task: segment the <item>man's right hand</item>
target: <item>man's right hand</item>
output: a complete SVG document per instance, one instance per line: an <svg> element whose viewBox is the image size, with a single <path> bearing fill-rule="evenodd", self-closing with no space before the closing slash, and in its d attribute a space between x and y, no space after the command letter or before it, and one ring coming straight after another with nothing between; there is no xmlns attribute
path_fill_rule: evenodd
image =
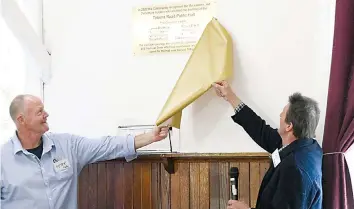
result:
<svg viewBox="0 0 354 209"><path fill-rule="evenodd" d="M231 104L233 108L236 108L241 102L241 101L236 95L233 91L227 81L222 81L220 82L213 83L213 86L218 96L223 98Z"/></svg>
<svg viewBox="0 0 354 209"><path fill-rule="evenodd" d="M227 209L250 209L250 207L245 203L241 201L235 200L229 200L228 203Z"/></svg>

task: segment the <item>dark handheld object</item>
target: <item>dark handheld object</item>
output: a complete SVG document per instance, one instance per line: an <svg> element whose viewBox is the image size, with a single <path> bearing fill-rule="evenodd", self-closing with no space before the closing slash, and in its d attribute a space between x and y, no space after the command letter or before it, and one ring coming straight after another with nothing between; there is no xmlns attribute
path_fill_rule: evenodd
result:
<svg viewBox="0 0 354 209"><path fill-rule="evenodd" d="M237 167L231 167L229 172L230 180L230 196L231 200L238 200L238 183L239 171Z"/></svg>

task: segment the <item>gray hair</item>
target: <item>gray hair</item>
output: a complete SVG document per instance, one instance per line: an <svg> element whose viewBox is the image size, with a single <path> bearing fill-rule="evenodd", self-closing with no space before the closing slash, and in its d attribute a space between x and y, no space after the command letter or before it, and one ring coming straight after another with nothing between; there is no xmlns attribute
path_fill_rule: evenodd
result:
<svg viewBox="0 0 354 209"><path fill-rule="evenodd" d="M23 111L24 111L24 104L26 97L28 97L31 95L17 95L12 101L9 109L10 115L13 121L16 122L16 118L19 113Z"/></svg>
<svg viewBox="0 0 354 209"><path fill-rule="evenodd" d="M320 115L320 110L316 101L308 97L303 96L299 93L293 93L289 98L289 108L286 115L285 122L289 124L290 122L293 126L293 133L296 138L316 138L315 132L319 121Z"/></svg>

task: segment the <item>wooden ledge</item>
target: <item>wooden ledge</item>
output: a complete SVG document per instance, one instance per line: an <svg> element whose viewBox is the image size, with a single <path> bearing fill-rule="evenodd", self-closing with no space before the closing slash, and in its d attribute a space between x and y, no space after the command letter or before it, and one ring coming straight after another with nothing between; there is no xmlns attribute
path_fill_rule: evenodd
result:
<svg viewBox="0 0 354 209"><path fill-rule="evenodd" d="M160 152L156 152L138 151L138 157L134 161L144 162L145 161L156 161L162 163L164 166L166 171L172 175L175 171L175 162L178 161L220 161L218 160L224 161L241 160L239 161L246 160L254 160L269 161L269 154L265 152L255 152L233 153L180 153ZM124 157L113 160L109 161L125 161Z"/></svg>
<svg viewBox="0 0 354 209"><path fill-rule="evenodd" d="M167 158L179 158L184 159L186 158L191 159L189 158L198 159L204 159L202 158L212 159L216 158L219 159L223 159L228 158L226 159L235 158L264 158L269 156L269 154L267 153L262 153L258 152L256 153L170 153L160 154L160 157Z"/></svg>
<svg viewBox="0 0 354 209"><path fill-rule="evenodd" d="M184 160L188 159L197 160L225 159L246 159L244 158L251 159L267 159L269 158L269 154L265 152L256 152L234 153L167 153L142 152L138 152L138 159L152 159L171 158Z"/></svg>
<svg viewBox="0 0 354 209"><path fill-rule="evenodd" d="M178 160L203 160L208 161L212 160L239 159L263 159L268 160L269 158L269 154L267 153L167 153L163 154L159 154L159 157L163 159L162 162L166 171L170 174L176 173L175 172L175 161ZM149 156L148 152L147 154L146 152L147 156ZM144 156L144 154L143 154L139 156Z"/></svg>
<svg viewBox="0 0 354 209"><path fill-rule="evenodd" d="M217 160L244 159L269 159L270 154L265 152L255 152L233 153L184 153L156 152L152 152L138 151L138 156L136 160L140 161L141 160L145 161L146 160L160 160L168 158L172 158L176 160ZM110 160L111 161L121 161L121 160L125 161L125 159L123 158L116 158L118 159Z"/></svg>

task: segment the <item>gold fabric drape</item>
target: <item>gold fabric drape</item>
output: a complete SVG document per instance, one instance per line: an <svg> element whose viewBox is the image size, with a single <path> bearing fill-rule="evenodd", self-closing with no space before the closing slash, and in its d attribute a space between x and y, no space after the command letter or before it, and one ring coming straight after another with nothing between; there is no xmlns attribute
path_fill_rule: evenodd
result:
<svg viewBox="0 0 354 209"><path fill-rule="evenodd" d="M190 57L183 71L173 89L168 99L162 109L155 124L158 126L168 121L169 125L176 128L180 128L182 110L201 96L211 87L213 83L229 78L232 74L233 68L233 56L232 41L231 37L223 26L214 17L207 25L203 32Z"/></svg>

